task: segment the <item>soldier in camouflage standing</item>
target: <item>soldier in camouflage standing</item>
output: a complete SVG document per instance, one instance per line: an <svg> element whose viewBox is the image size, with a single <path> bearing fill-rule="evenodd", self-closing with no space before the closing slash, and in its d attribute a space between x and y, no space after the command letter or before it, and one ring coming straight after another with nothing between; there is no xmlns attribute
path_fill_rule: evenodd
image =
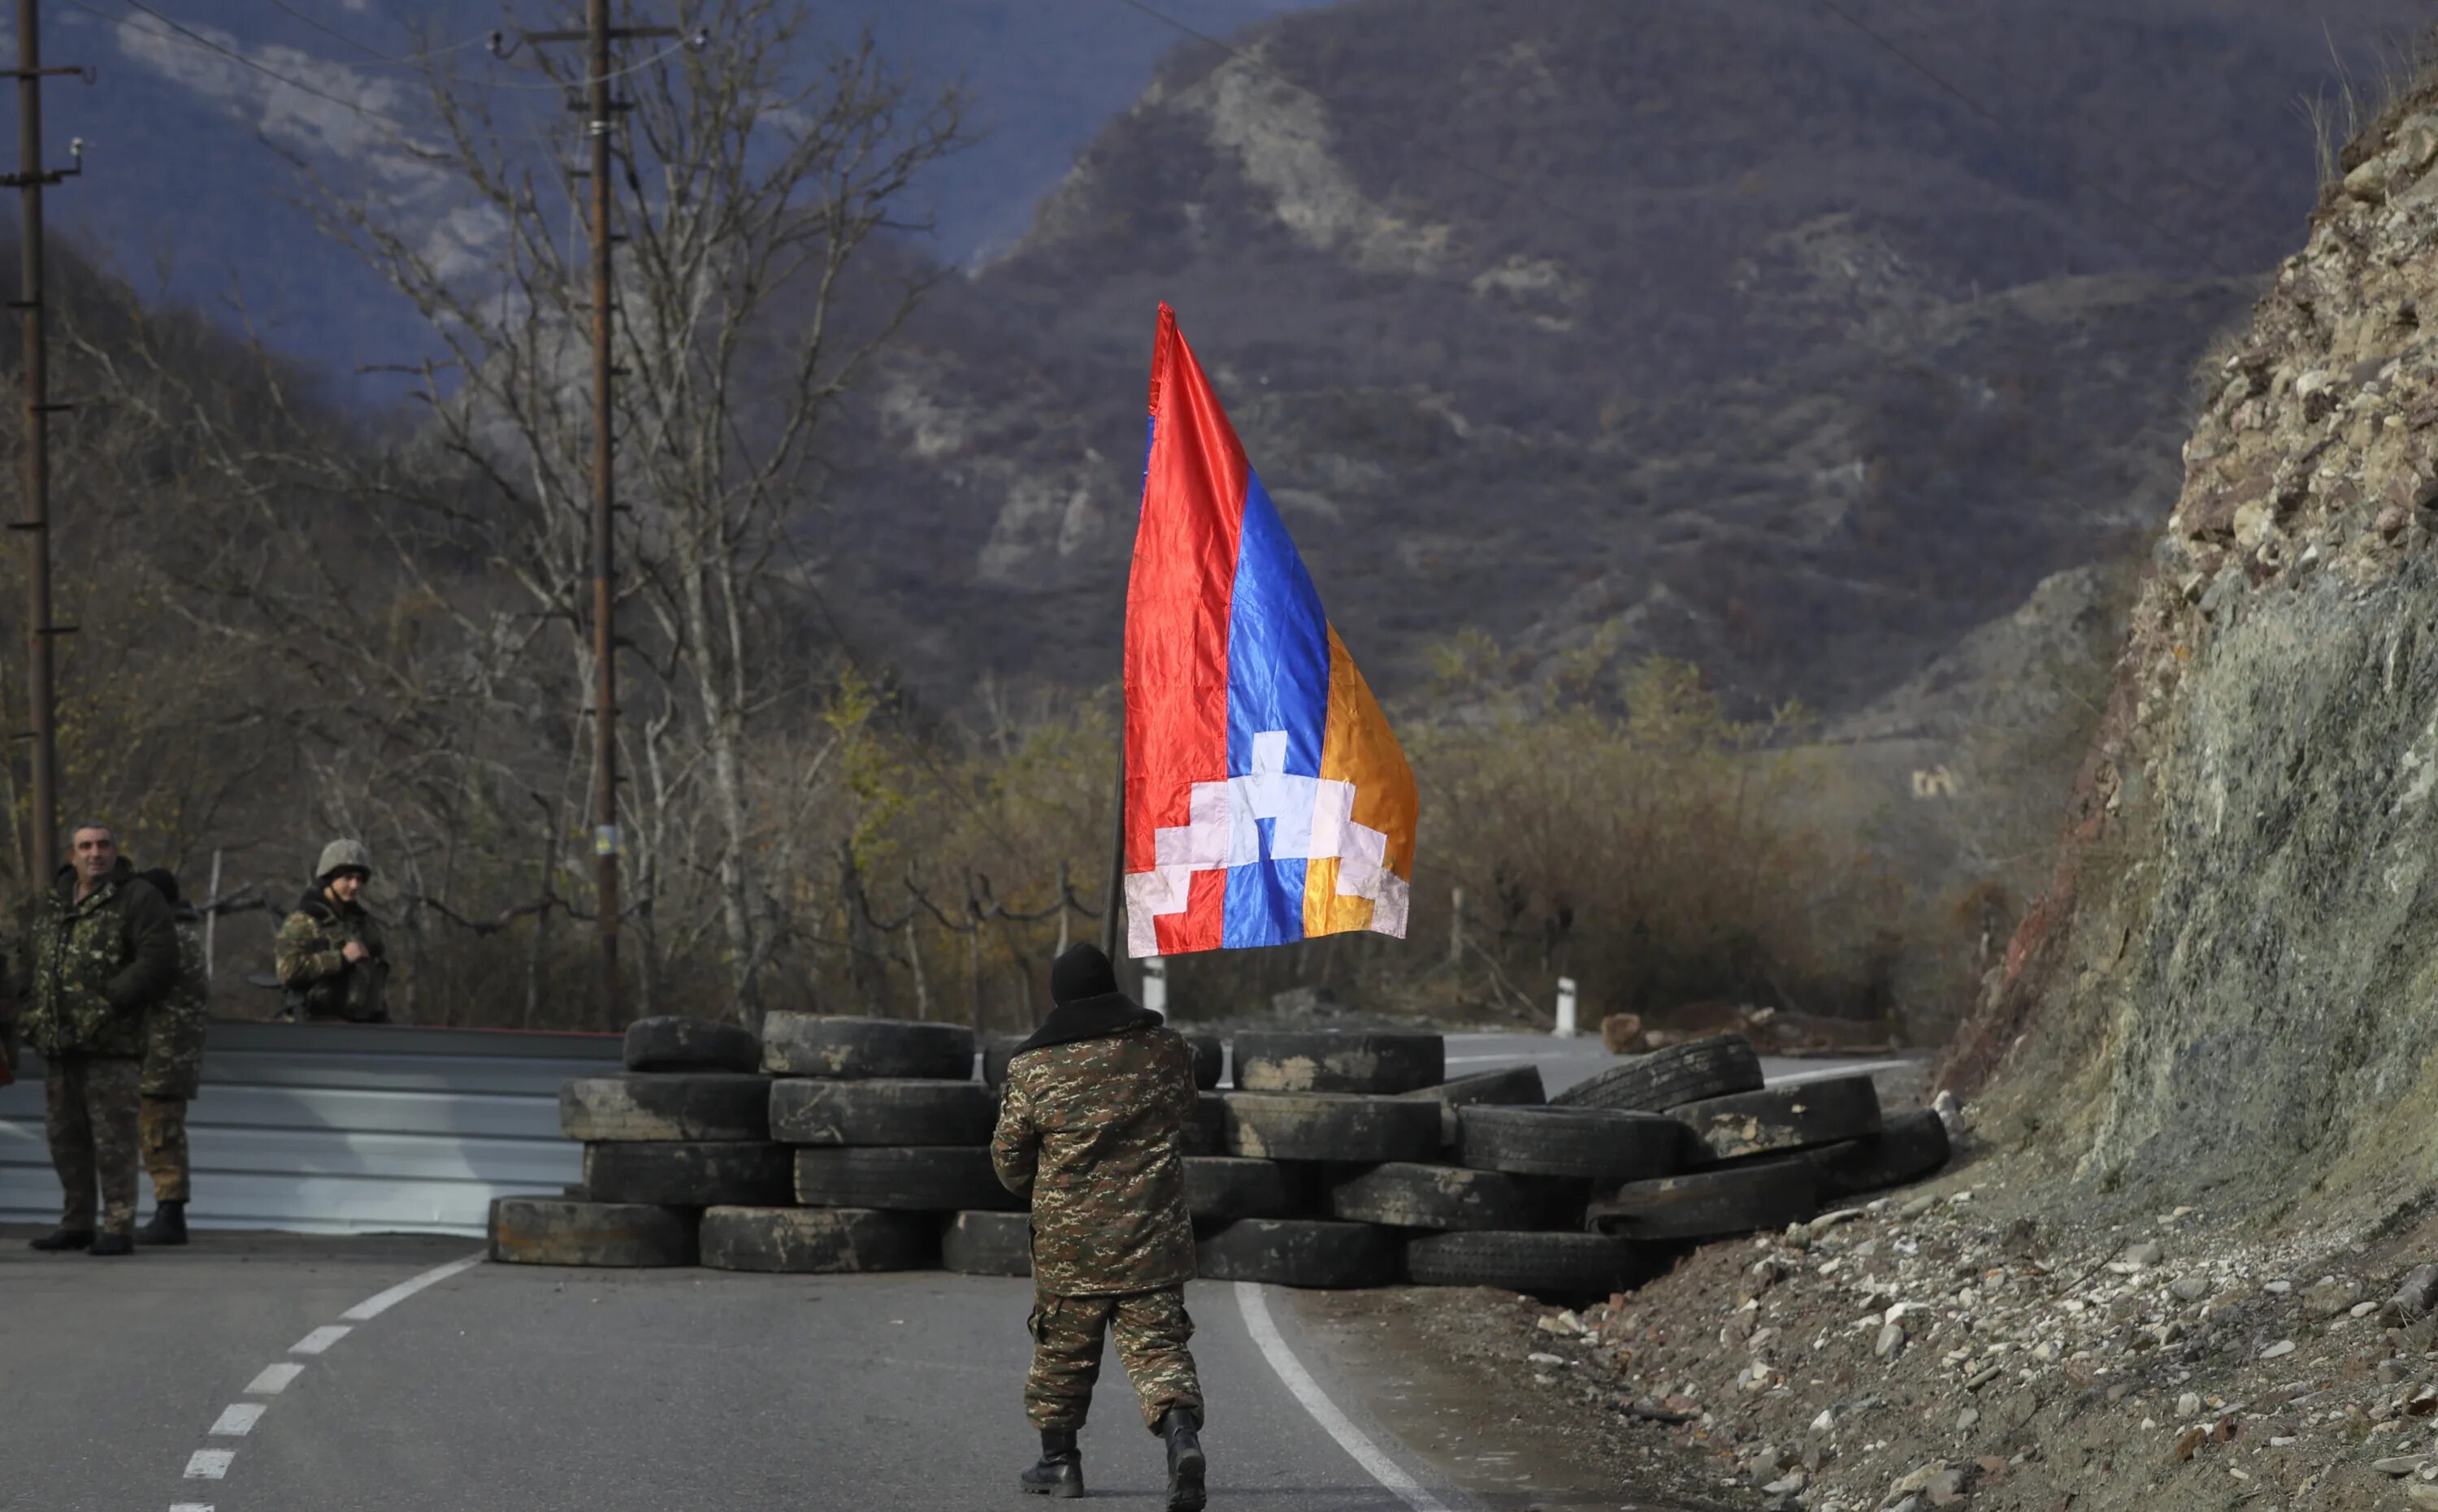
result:
<svg viewBox="0 0 2438 1512"><path fill-rule="evenodd" d="M358 899L371 873L371 853L360 842L343 838L326 846L317 864L314 882L281 925L275 946L275 967L289 1007L304 1019L387 1023L384 1002L386 968L385 952L377 923Z"/></svg>
<svg viewBox="0 0 2438 1512"><path fill-rule="evenodd" d="M178 981L178 948L168 905L119 854L115 834L105 825L88 822L72 832L73 861L36 901L26 951L23 1034L44 1062L46 1127L54 1165L63 1188L62 1222L54 1233L30 1241L37 1251L89 1249L96 1257L130 1254L137 1194L139 1089L150 1011Z"/></svg>
<svg viewBox="0 0 2438 1512"><path fill-rule="evenodd" d="M1183 1305L1183 1285L1194 1273L1194 1248L1183 1185L1183 1134L1196 1102L1191 1050L1180 1036L1121 993L1106 955L1082 943L1061 957L1051 970L1053 1012L1012 1058L991 1154L1002 1184L1031 1203L1032 1255L1037 1299L1028 1323L1037 1348L1025 1390L1028 1417L1041 1433L1042 1459L1018 1478L1024 1492L1065 1498L1084 1495L1077 1434L1086 1421L1106 1330L1114 1333L1120 1359L1136 1389L1147 1427L1166 1440L1171 1512L1191 1512L1205 1505L1205 1457L1198 1441L1204 1404L1188 1342L1193 1327Z"/></svg>
<svg viewBox="0 0 2438 1512"><path fill-rule="evenodd" d="M198 1094L207 1016L208 976L199 931L188 926L202 915L183 905L175 876L164 868L139 872L167 901L176 922L181 966L180 980L151 1013L140 1086L139 1138L155 1196L155 1215L133 1235L138 1244L182 1245L189 1241L184 1215L190 1196L190 1163L186 1129L187 1104Z"/></svg>

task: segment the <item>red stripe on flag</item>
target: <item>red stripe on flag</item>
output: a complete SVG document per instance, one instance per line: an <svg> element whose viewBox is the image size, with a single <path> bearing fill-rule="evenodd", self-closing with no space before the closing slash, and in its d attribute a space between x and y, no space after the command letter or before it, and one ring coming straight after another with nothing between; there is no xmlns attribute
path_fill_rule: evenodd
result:
<svg viewBox="0 0 2438 1512"><path fill-rule="evenodd" d="M1129 586L1124 660L1125 712L1126 871L1146 871L1157 865L1157 830L1188 825L1192 785L1227 780L1228 639L1248 468L1245 453L1165 303L1159 309L1149 392L1153 432ZM1186 916L1160 922L1164 949L1174 923L1198 941L1207 910L1210 939L1176 949L1215 948L1224 874L1194 877Z"/></svg>

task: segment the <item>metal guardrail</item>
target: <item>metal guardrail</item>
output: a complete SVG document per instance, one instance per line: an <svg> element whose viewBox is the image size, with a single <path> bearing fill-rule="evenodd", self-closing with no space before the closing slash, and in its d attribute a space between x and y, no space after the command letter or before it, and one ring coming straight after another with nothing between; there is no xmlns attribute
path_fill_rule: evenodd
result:
<svg viewBox="0 0 2438 1512"><path fill-rule="evenodd" d="M581 1180L581 1148L560 1134L556 1097L564 1079L616 1068L621 1045L618 1036L374 1026L222 1023L209 1030L200 1095L188 1110L194 1187L189 1226L309 1233L409 1232L481 1236L493 1195L554 1191ZM0 1223L55 1222L61 1196L44 1136L41 1063L29 1052L14 1084L0 1088Z"/></svg>

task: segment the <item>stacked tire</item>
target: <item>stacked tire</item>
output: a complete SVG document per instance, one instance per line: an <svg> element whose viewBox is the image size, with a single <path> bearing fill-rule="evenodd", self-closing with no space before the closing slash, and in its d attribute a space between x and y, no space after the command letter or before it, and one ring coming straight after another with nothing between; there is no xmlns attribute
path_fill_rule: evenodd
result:
<svg viewBox="0 0 2438 1512"><path fill-rule="evenodd" d="M1610 1184L1585 1209L1586 1226L1595 1232L1659 1245L1723 1239L1808 1221L1825 1204L1928 1176L1944 1165L1950 1152L1943 1124L1928 1109L1885 1119L1868 1076L1835 1076L1764 1087L1758 1059L1741 1036L1722 1035L1629 1060L1567 1092L1574 1105L1616 1109L1662 1106L1691 1140L1689 1158L1681 1171Z"/></svg>
<svg viewBox="0 0 2438 1512"><path fill-rule="evenodd" d="M1219 1155L1187 1160L1189 1197L1195 1220L1198 1273L1209 1278L1315 1288L1362 1287L1393 1281L1402 1271L1403 1231L1339 1211L1336 1195L1344 1183L1365 1173L1434 1160L1444 1143L1440 1104L1413 1095L1444 1083L1444 1040L1437 1034L1333 1031L1242 1032L1234 1044L1234 1087L1220 1098ZM1382 1203L1394 1174L1374 1183Z"/></svg>
<svg viewBox="0 0 2438 1512"><path fill-rule="evenodd" d="M698 1261L705 1210L717 1204L784 1200L787 1181L786 1152L768 1137L768 1081L760 1071L761 1048L751 1033L738 1026L693 1018L653 1017L629 1025L621 1052L625 1074L573 1079L562 1086L559 1102L562 1133L584 1145L583 1188L553 1196L512 1196L494 1199L489 1215L490 1257L503 1262L609 1267L691 1266Z"/></svg>
<svg viewBox="0 0 2438 1512"><path fill-rule="evenodd" d="M771 1136L789 1152L791 1205L729 1209L705 1215L702 1263L723 1269L797 1274L836 1274L935 1268L942 1263L944 1230L970 1212L999 1219L1021 1205L998 1181L987 1151L997 1117L996 1098L974 1075L975 1037L961 1026L885 1019L776 1012L766 1019L762 1067L771 1075L768 1107Z"/></svg>

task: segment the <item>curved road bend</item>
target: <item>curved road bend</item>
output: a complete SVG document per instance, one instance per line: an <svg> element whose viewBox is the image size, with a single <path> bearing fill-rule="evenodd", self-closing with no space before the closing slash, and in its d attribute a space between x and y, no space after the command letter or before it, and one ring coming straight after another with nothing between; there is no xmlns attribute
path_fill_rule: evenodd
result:
<svg viewBox="0 0 2438 1512"><path fill-rule="evenodd" d="M1030 1282L934 1274L776 1278L705 1271L582 1272L478 1264L352 1325L343 1315L386 1289L472 1251L466 1239L328 1239L205 1234L188 1252L114 1262L29 1255L18 1228L0 1234L0 1336L9 1432L0 1504L11 1512L213 1508L218 1512L590 1512L706 1508L733 1512L876 1512L1026 1506L1012 1480L1038 1445L1019 1413ZM1281 1512L1458 1512L1476 1505L1369 1416L1360 1398L1305 1338L1283 1293L1260 1293L1322 1408L1344 1413L1352 1452L1292 1393L1257 1344L1236 1287L1199 1281L1188 1292L1213 1418L1207 1433L1214 1503ZM1160 1507L1165 1468L1111 1356L1085 1440L1086 1480L1096 1503L1122 1512ZM261 1389L266 1366L301 1365L276 1393Z"/></svg>

